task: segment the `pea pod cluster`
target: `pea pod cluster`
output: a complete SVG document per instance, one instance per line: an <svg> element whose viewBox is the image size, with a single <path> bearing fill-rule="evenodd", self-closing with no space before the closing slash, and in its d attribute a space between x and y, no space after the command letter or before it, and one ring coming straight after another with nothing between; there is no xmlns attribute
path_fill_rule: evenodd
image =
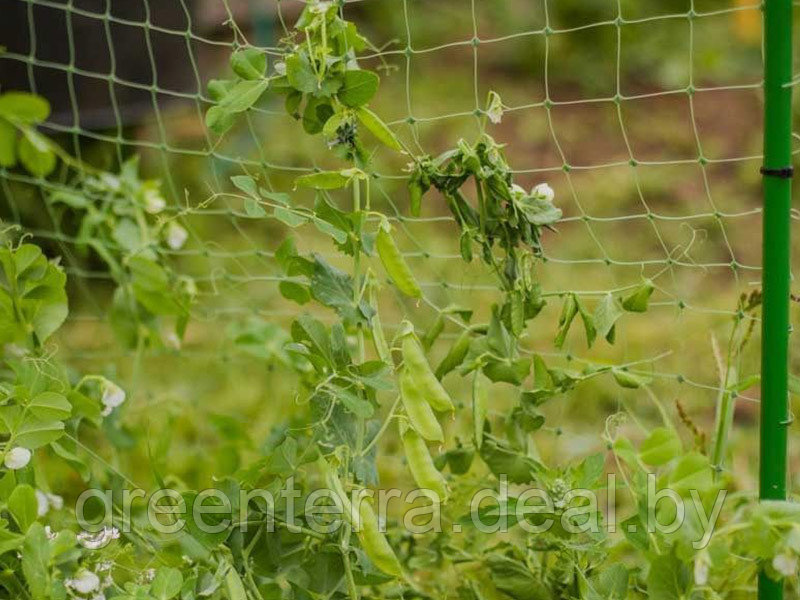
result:
<svg viewBox="0 0 800 600"><path fill-rule="evenodd" d="M427 495L434 502L445 502L449 494L447 484L442 474L435 466L425 440L410 426L401 424L400 433L407 462L415 482L421 491Z"/></svg>

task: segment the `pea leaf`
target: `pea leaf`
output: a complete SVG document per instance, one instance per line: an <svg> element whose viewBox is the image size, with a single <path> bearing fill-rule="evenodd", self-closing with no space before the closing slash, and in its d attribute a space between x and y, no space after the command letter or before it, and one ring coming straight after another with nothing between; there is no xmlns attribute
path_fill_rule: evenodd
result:
<svg viewBox="0 0 800 600"><path fill-rule="evenodd" d="M4 119L0 118L0 166L5 167L13 167L17 161L17 132L13 125Z"/></svg>
<svg viewBox="0 0 800 600"><path fill-rule="evenodd" d="M338 99L346 106L354 108L362 106L369 102L376 92L379 85L379 78L377 74L372 71L360 70L349 70L345 72L342 87L338 93Z"/></svg>
<svg viewBox="0 0 800 600"><path fill-rule="evenodd" d="M618 301L609 292L598 304L593 315L594 321L598 336L605 338L609 343L613 343L614 339L615 323L622 316L623 311Z"/></svg>
<svg viewBox="0 0 800 600"><path fill-rule="evenodd" d="M22 424L18 430L15 439L17 444L32 450L45 445L58 439L64 434L64 422L52 420L48 421L32 418L28 418Z"/></svg>
<svg viewBox="0 0 800 600"><path fill-rule="evenodd" d="M352 323L365 322L374 314L374 310L363 300L357 302L354 296L353 280L351 276L332 266L319 256L315 255L314 267L310 288L313 297L324 305L334 309L345 320Z"/></svg>
<svg viewBox="0 0 800 600"><path fill-rule="evenodd" d="M639 451L639 457L646 464L653 466L660 466L665 464L677 457L682 451L682 444L676 433L673 429L662 427L652 431L648 437L641 445Z"/></svg>
<svg viewBox="0 0 800 600"><path fill-rule="evenodd" d="M558 323L558 329L554 344L558 348L562 348L564 344L571 325L575 317L578 313L578 304L574 294L569 294L565 297Z"/></svg>
<svg viewBox="0 0 800 600"><path fill-rule="evenodd" d="M286 58L286 75L291 86L297 90L304 93L313 93L317 91L318 85L317 78L308 59L304 54L294 53Z"/></svg>
<svg viewBox="0 0 800 600"><path fill-rule="evenodd" d="M237 176L232 176L231 181L235 187L254 198L259 198L258 186L252 177L245 175L239 175Z"/></svg>
<svg viewBox="0 0 800 600"><path fill-rule="evenodd" d="M255 48L247 48L236 52L231 57L230 62L232 70L243 79L248 80L256 80L264 77L266 71L267 61L266 55L262 50Z"/></svg>
<svg viewBox="0 0 800 600"><path fill-rule="evenodd" d="M26 92L13 91L0 95L0 117L26 124L35 124L43 121L47 119L50 113L50 106L46 99L40 96Z"/></svg>
<svg viewBox="0 0 800 600"><path fill-rule="evenodd" d="M356 113L361 123L382 143L390 148L400 152L403 150L401 145L398 139L385 123L374 113L368 109L362 106L357 109Z"/></svg>
<svg viewBox="0 0 800 600"><path fill-rule="evenodd" d="M28 585L28 590L33 600L46 600L52 597L50 593L51 588L50 567L51 554L49 542L43 526L38 523L33 523L26 534L22 552L22 572Z"/></svg>
<svg viewBox="0 0 800 600"><path fill-rule="evenodd" d="M649 299L654 290L654 286L651 280L647 279L635 290L630 295L623 299L622 304L623 309L629 312L646 312L648 307Z"/></svg>
<svg viewBox="0 0 800 600"><path fill-rule="evenodd" d="M19 527L21 532L25 533L37 518L38 504L34 489L30 485L22 484L17 486L11 494L8 500L8 508L14 519Z"/></svg>
<svg viewBox="0 0 800 600"><path fill-rule="evenodd" d="M72 407L66 397L58 393L49 391L45 391L32 398L28 404L28 410L38 418L43 419L50 419L63 420L68 419L72 411Z"/></svg>
<svg viewBox="0 0 800 600"><path fill-rule="evenodd" d="M158 569L150 587L150 594L157 600L169 600L178 595L183 584L183 576L178 569L171 567L162 567Z"/></svg>
<svg viewBox="0 0 800 600"><path fill-rule="evenodd" d="M55 168L56 164L56 157L49 145L47 138L32 129L25 129L19 145L19 158L24 167L32 174L39 177L45 177L51 173Z"/></svg>
<svg viewBox="0 0 800 600"><path fill-rule="evenodd" d="M693 489L702 494L713 486L713 469L707 457L697 452L690 452L681 458L670 475L669 481L672 488L680 494L684 495Z"/></svg>
<svg viewBox="0 0 800 600"><path fill-rule="evenodd" d="M268 86L268 81L264 79L257 80L245 80L241 81L228 90L217 105L210 108L206 114L206 126L220 136L232 126L235 115L249 109L257 102Z"/></svg>

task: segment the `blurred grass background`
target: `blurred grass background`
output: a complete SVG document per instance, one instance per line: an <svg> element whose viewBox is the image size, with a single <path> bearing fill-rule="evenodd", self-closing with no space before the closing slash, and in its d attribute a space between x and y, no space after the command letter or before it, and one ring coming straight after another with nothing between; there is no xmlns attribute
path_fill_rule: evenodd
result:
<svg viewBox="0 0 800 600"><path fill-rule="evenodd" d="M545 240L546 262L537 268L545 293L576 290L595 296L658 275L649 313L623 317L615 345L587 350L582 332L575 326L562 353L552 350L560 303L556 296L529 328L524 344L556 364L583 366L581 361L630 363L655 374L653 393L672 414L677 399L710 437L719 378L710 337L726 343L739 296L758 288L760 278L761 6L751 0L358 0L345 3L344 12L380 49L362 63L381 72L382 85L372 107L413 147L434 155L478 134L476 108L482 108L489 90L498 92L507 108L502 121L487 131L502 144L522 186L550 183L566 218ZM175 257L180 269L196 277L202 293L182 349L156 351L137 358L116 344L103 315L113 288L96 257L74 253L67 231L54 237L40 192L11 173L2 173L3 218L32 228L51 255L64 254L71 280L72 315L58 342L63 357L82 370L99 370L127 384L132 398L122 413L123 432L143 433L150 449L121 436L119 453L97 439L102 456L138 484L152 484L147 457L191 486L206 486L212 478L245 464L271 442L270 433L306 410L295 396L296 380L265 345L244 348L234 342L237 332L287 324L302 310L279 296L273 252L289 232L275 220L248 218L237 198L211 196L232 189L228 177L248 172L276 191L291 191L293 178L308 168L339 165L319 137L311 138L283 110L281 98L270 97L222 139L212 139L203 126L207 80L227 76L227 58L235 41L274 49L283 35L280 17L291 27L303 4L296 1L169 0L127 2L8 0L13 16L0 63L3 89L33 89L55 105L49 132L93 164L111 169L123 158L139 151L146 176L159 178L190 232L190 242ZM409 218L401 161L378 149L372 204L399 219L400 242L429 300L441 307L454 302L476 308L476 320L485 319L494 298L490 273L480 264L465 265L458 254L458 236L442 199L429 193L420 219ZM647 424L658 414L642 390L624 391L606 378L595 378L548 405L548 428L538 436L540 453L559 462L600 448L605 417L628 405ZM738 403L732 449L741 487L755 490L758 386L745 391ZM423 331L437 315L426 303L411 303L386 288L380 304L383 321L395 325L406 315ZM333 256L332 243L307 227L293 232L300 249ZM392 464L391 438L380 461L385 484L405 475ZM740 367L744 375L758 372L758 335ZM468 403L468 384L452 374L445 383L459 401ZM493 409L501 413L516 390L499 385ZM445 353L455 331L448 329L432 351L436 361ZM464 423L454 421L448 434L467 436ZM296 202L311 203L310 194L296 193Z"/></svg>

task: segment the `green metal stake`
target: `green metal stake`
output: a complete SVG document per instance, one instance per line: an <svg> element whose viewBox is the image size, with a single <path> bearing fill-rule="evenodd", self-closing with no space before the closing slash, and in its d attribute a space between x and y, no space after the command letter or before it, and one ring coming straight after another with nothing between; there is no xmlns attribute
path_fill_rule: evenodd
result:
<svg viewBox="0 0 800 600"><path fill-rule="evenodd" d="M766 500L784 500L786 496L788 406L788 359L790 272L790 247L792 86L792 0L764 0L764 55L765 81L763 194L763 296L760 441L760 498ZM760 600L782 600L784 587L761 572L758 587Z"/></svg>

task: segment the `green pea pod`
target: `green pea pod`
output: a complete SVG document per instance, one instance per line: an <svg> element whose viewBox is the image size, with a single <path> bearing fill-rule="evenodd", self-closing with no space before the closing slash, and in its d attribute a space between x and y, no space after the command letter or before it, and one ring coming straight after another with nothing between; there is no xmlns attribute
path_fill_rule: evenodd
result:
<svg viewBox="0 0 800 600"><path fill-rule="evenodd" d="M391 227L385 218L379 226L375 244L381 261L388 275L400 291L413 298L420 298L422 294L421 290L407 263L395 243L389 232Z"/></svg>
<svg viewBox="0 0 800 600"><path fill-rule="evenodd" d="M357 502L357 507L353 506L336 474L322 458L321 464L325 475L326 485L335 495L341 503L345 520L349 523L358 536L364 551L375 566L385 573L398 577L402 576L402 568L393 550L386 539L385 535L381 532L377 518L368 500L360 496Z"/></svg>
<svg viewBox="0 0 800 600"><path fill-rule="evenodd" d="M435 377L439 380L458 367L462 364L468 353L471 341L470 332L466 329L451 347L447 354L442 360L436 369L435 373Z"/></svg>
<svg viewBox="0 0 800 600"><path fill-rule="evenodd" d="M477 369L474 376L472 393L473 411L473 421L475 441L476 448L480 449L483 441L484 426L488 411L488 380Z"/></svg>
<svg viewBox="0 0 800 600"><path fill-rule="evenodd" d="M401 435L407 462L414 480L422 492L434 502L445 502L449 494L447 484L441 472L436 468L426 443L415 430L411 427L401 425Z"/></svg>
<svg viewBox="0 0 800 600"><path fill-rule="evenodd" d="M444 438L442 429L430 405L426 400L414 376L405 367L400 371L399 379L402 402L408 417L412 425L422 437L430 441L443 442Z"/></svg>
<svg viewBox="0 0 800 600"><path fill-rule="evenodd" d="M225 583L227 591L227 597L231 600L247 600L247 595L242 581L235 568L231 565L227 571L225 578Z"/></svg>
<svg viewBox="0 0 800 600"><path fill-rule="evenodd" d="M392 364L390 349L386 341L378 311L377 299L375 293L374 286L370 286L370 303L375 312L371 320L371 333L376 352L381 360L388 364Z"/></svg>
<svg viewBox="0 0 800 600"><path fill-rule="evenodd" d="M423 396L433 409L439 412L451 412L455 410L453 403L443 386L433 373L422 349L414 335L409 334L403 337L402 344L402 352L404 364L407 370L411 375Z"/></svg>
<svg viewBox="0 0 800 600"><path fill-rule="evenodd" d="M357 529L357 534L363 549L373 564L385 573L400 578L403 574L401 565L394 551L381 530L376 516L369 501L362 497L358 503L358 511L359 521Z"/></svg>

